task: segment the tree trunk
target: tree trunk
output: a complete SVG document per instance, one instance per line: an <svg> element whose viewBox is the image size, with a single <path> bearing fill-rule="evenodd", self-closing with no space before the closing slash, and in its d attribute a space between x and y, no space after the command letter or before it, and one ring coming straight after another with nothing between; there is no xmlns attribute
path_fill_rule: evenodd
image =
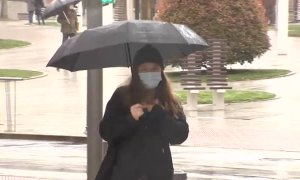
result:
<svg viewBox="0 0 300 180"><path fill-rule="evenodd" d="M152 13L153 9L153 2L155 1L149 0L142 0L141 3L141 19L146 20L152 20L154 15L153 11Z"/></svg>
<svg viewBox="0 0 300 180"><path fill-rule="evenodd" d="M4 19L7 19L8 17L8 0L1 0L1 13L0 17Z"/></svg>

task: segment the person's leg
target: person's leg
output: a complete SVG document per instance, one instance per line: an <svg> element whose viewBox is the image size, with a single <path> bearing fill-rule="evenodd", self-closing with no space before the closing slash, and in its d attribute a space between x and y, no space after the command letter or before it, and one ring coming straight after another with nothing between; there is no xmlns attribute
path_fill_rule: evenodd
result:
<svg viewBox="0 0 300 180"><path fill-rule="evenodd" d="M41 22L41 16L40 15L36 15L37 17L38 25L42 24L41 23L40 20Z"/></svg>
<svg viewBox="0 0 300 180"><path fill-rule="evenodd" d="M69 38L69 34L65 33L61 33L63 34L63 38L62 43L63 43Z"/></svg>
<svg viewBox="0 0 300 180"><path fill-rule="evenodd" d="M65 41L69 39L70 38L70 34L68 33L66 34L65 35ZM64 75L67 76L69 75L68 71L66 70L62 70L64 71Z"/></svg>
<svg viewBox="0 0 300 180"><path fill-rule="evenodd" d="M33 22L33 15L34 11L30 11L29 10L28 15L29 24L32 24Z"/></svg>
<svg viewBox="0 0 300 180"><path fill-rule="evenodd" d="M65 33L62 33L62 44L67 40L69 35ZM57 71L59 71L59 68L57 68Z"/></svg>

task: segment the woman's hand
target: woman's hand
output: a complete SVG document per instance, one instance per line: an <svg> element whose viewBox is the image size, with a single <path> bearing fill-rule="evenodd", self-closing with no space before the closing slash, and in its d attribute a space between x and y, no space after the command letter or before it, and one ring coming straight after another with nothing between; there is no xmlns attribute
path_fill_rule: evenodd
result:
<svg viewBox="0 0 300 180"><path fill-rule="evenodd" d="M152 104L142 104L142 106L145 110L146 108L148 112L152 111L152 109L155 105L159 105L159 100L157 99L155 99Z"/></svg>
<svg viewBox="0 0 300 180"><path fill-rule="evenodd" d="M143 106L140 104L135 104L131 106L130 109L131 114L133 118L137 121L138 121L140 117L144 114Z"/></svg>

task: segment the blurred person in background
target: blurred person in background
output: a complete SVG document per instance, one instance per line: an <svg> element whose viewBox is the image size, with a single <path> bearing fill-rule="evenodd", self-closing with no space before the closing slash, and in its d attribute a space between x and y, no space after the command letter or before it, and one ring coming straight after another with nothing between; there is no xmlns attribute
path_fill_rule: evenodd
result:
<svg viewBox="0 0 300 180"><path fill-rule="evenodd" d="M35 0L29 0L25 1L27 2L27 6L28 18L28 22L29 20L28 24L31 25L33 22L33 17L35 9Z"/></svg>
<svg viewBox="0 0 300 180"><path fill-rule="evenodd" d="M35 13L39 26L41 23L40 21L42 21L43 26L44 24L45 26L45 22L43 18L42 17L42 12L45 7L43 0L35 0L35 4L34 2L35 8Z"/></svg>
<svg viewBox="0 0 300 180"><path fill-rule="evenodd" d="M74 5L68 5L70 6L66 6L62 12L58 15L57 22L61 24L62 42L63 43L68 39L76 35L79 27L79 24L77 16L77 12ZM59 71L59 68L57 68L57 71Z"/></svg>
<svg viewBox="0 0 300 180"><path fill-rule="evenodd" d="M66 41L68 39L76 35L78 30L78 23L77 12L74 5L68 5L70 6L66 6L66 7L63 11L63 12L58 15L57 22L61 24L62 39L62 43Z"/></svg>

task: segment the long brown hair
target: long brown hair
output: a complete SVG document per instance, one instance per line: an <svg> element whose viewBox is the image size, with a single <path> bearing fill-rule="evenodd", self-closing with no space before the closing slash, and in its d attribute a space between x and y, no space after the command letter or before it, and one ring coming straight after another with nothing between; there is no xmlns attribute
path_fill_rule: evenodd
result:
<svg viewBox="0 0 300 180"><path fill-rule="evenodd" d="M173 94L172 91L169 80L165 74L162 69L161 73L162 79L158 86L154 90L154 98L158 99L161 106L171 115L175 117L177 117L183 112L182 108L180 104ZM137 67L133 67L131 73L132 71L132 76L127 88L124 100L126 105L130 106L137 103L142 103L145 98L149 92L149 90L145 89L143 84L138 75L138 69Z"/></svg>

